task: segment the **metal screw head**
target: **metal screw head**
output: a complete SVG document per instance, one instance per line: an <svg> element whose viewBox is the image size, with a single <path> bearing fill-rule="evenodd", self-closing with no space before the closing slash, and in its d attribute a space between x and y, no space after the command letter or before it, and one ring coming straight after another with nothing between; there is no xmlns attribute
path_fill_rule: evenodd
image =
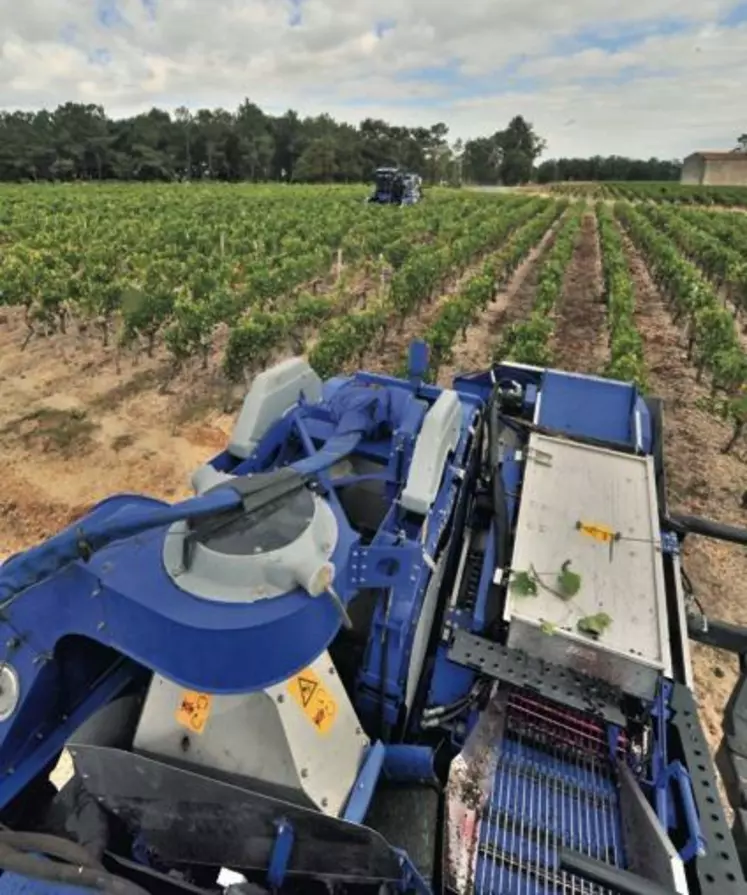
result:
<svg viewBox="0 0 747 895"><path fill-rule="evenodd" d="M326 797L321 799L321 805L324 809L325 808L328 806L328 800Z"/></svg>
<svg viewBox="0 0 747 895"><path fill-rule="evenodd" d="M307 768L302 768L300 772L300 776L304 779L308 778L309 773Z"/></svg>
<svg viewBox="0 0 747 895"><path fill-rule="evenodd" d="M284 701L284 695L282 694L278 694L277 698L277 702L279 703L283 703Z"/></svg>
<svg viewBox="0 0 747 895"><path fill-rule="evenodd" d="M0 721L6 721L12 716L16 709L20 700L20 681L19 676L14 667L7 663L0 668Z"/></svg>

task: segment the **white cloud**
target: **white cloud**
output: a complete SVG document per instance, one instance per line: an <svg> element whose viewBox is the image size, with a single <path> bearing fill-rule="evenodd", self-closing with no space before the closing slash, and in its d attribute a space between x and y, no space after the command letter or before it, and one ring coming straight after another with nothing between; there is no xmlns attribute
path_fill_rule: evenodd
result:
<svg viewBox="0 0 747 895"><path fill-rule="evenodd" d="M548 140L548 153L583 155L612 152L667 156L682 155L696 147L729 145L747 126L741 70L747 53L747 24L729 29L716 24L736 0L653 0L641 5L625 0L534 0L460 0L299 0L300 26L288 24L296 6L291 0L157 0L155 17L141 0L98 0L98 9L122 16L123 24L105 28L91 3L60 4L49 0L0 0L0 106L7 108L51 107L66 100L101 101L112 115L131 114L157 105L172 109L179 105L235 107L246 96L272 112L294 106L302 115L325 112L354 122L369 115L414 125L446 120L454 136L466 137L495 130L516 113L525 114ZM437 68L454 62L462 78L454 90L444 77L406 79L407 72ZM660 23L671 19L688 25L684 33L658 35ZM610 49L618 33L628 38L619 50ZM584 32L584 41L573 54L573 35ZM397 22L378 37L377 24ZM109 64L95 61L105 49Z"/></svg>

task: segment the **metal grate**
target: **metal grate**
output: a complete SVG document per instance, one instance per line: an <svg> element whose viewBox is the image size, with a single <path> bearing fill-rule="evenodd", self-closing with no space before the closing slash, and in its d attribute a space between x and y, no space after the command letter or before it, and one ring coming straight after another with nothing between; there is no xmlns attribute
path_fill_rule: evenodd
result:
<svg viewBox="0 0 747 895"><path fill-rule="evenodd" d="M615 895L609 890L558 870L558 849L562 846L620 867L625 867L617 792L604 727L595 721L525 694L515 693L509 698L506 730L492 783L492 789L482 813L475 871L475 892L479 895ZM627 743L622 739L618 747L624 751Z"/></svg>

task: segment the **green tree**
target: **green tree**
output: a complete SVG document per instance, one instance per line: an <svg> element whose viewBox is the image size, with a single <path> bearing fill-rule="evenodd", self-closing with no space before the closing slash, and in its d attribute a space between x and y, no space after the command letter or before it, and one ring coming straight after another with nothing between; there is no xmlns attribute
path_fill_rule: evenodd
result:
<svg viewBox="0 0 747 895"><path fill-rule="evenodd" d="M533 126L521 116L515 116L504 131L499 132L492 137L500 151L500 159L499 174L501 182L508 185L514 185L530 181L535 161L541 154L546 146L546 142L534 132Z"/></svg>
<svg viewBox="0 0 747 895"><path fill-rule="evenodd" d="M302 153L295 166L294 173L294 179L302 181L315 182L330 182L335 180L340 170L337 157L337 146L333 136L323 136L313 140Z"/></svg>

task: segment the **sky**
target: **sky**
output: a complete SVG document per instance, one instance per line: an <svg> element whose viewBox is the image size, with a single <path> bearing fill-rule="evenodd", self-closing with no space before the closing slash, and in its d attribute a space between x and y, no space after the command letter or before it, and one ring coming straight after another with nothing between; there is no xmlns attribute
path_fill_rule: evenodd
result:
<svg viewBox="0 0 747 895"><path fill-rule="evenodd" d="M0 0L0 109L50 108L69 100L102 104L110 116L127 116L155 106L171 110L181 106L235 109L245 96L273 115L294 107L302 116L326 113L353 123L370 116L410 126L446 122L452 139L491 134L517 113L528 119L548 144L544 157L619 154L641 157L677 158L697 149L729 149L747 128L747 0L353 0Z"/></svg>

